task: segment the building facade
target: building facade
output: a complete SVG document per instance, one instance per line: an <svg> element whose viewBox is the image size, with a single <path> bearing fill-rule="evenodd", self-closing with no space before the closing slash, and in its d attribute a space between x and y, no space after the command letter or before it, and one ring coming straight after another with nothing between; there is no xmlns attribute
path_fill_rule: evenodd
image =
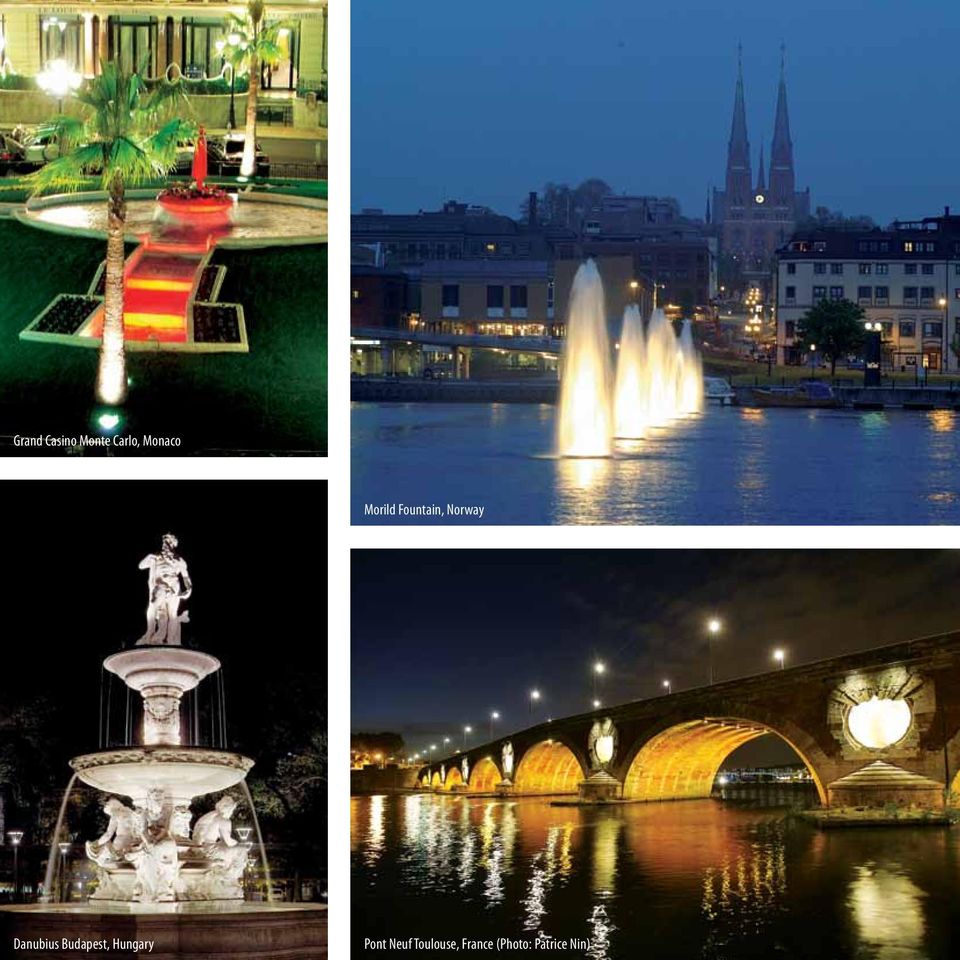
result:
<svg viewBox="0 0 960 960"><path fill-rule="evenodd" d="M947 208L943 216L912 222L895 222L890 230L854 231L817 231L797 233L779 253L777 281L777 361L786 364L804 362L796 343L798 322L810 308L822 300L850 300L864 308L866 321L881 324L884 369L903 372L924 368L932 372L957 372L960 368L960 216L952 216Z"/></svg>
<svg viewBox="0 0 960 960"><path fill-rule="evenodd" d="M790 134L784 66L782 58L770 157L769 170L765 170L762 146L756 181L753 177L750 145L748 137L742 63L738 58L738 73L726 168L724 189L713 190L711 219L719 234L721 255L738 263L745 275L755 281L772 274L775 252L791 237L798 223L810 215L810 190L797 191L792 142Z"/></svg>
<svg viewBox="0 0 960 960"><path fill-rule="evenodd" d="M64 0L49 4L8 0L0 5L0 64L4 77L11 73L33 77L55 59L64 61L86 77L98 74L102 60L117 60L129 69L146 64L148 76L161 76L173 63L191 80L220 76L224 63L222 49L232 31L228 21L229 14L243 11L243 4L201 0L106 0ZM286 20L279 39L281 57L278 65L263 72L265 89L320 92L325 89L327 77L327 0L282 0L268 6L268 17Z"/></svg>

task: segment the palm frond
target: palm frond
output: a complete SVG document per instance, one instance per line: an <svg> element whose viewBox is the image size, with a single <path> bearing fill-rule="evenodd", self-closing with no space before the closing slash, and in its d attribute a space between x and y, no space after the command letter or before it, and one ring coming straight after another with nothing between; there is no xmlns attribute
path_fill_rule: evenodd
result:
<svg viewBox="0 0 960 960"><path fill-rule="evenodd" d="M46 164L38 170L26 177L22 181L32 196L54 191L75 191L89 185L91 173L104 169L105 161L103 146L95 143L80 147Z"/></svg>

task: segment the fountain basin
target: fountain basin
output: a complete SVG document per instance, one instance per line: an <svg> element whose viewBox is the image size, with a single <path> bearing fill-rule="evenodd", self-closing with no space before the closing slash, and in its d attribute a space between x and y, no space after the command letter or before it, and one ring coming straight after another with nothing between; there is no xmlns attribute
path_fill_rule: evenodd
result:
<svg viewBox="0 0 960 960"><path fill-rule="evenodd" d="M177 646L144 645L109 656L104 660L104 667L121 678L128 686L140 692L157 687L171 687L183 693L196 687L202 679L219 669L221 665L217 658L205 653Z"/></svg>
<svg viewBox="0 0 960 960"><path fill-rule="evenodd" d="M6 944L16 938L27 943L58 941L71 944L52 951L46 948L23 947L16 952L18 959L37 960L55 955L60 960L88 960L92 953L81 944L106 941L107 947L95 950L95 956L109 960L148 955L156 960L223 960L224 956L241 960L324 960L327 956L327 906L320 904L279 903L219 906L215 904L183 903L175 911L150 909L150 905L132 904L122 908L65 904L0 907L0 931ZM150 952L110 947L114 941L146 941L154 944Z"/></svg>
<svg viewBox="0 0 960 960"><path fill-rule="evenodd" d="M73 757L70 764L83 782L101 791L131 798L135 804L145 803L150 789L161 788L168 792L174 802L188 804L193 798L227 789L241 782L254 764L253 760L236 753L193 747L159 746L126 747Z"/></svg>
<svg viewBox="0 0 960 960"><path fill-rule="evenodd" d="M182 219L202 218L206 223L211 218L227 218L235 203L234 199L229 195L221 191L217 194L191 196L162 193L158 196L157 201L160 207L173 216Z"/></svg>

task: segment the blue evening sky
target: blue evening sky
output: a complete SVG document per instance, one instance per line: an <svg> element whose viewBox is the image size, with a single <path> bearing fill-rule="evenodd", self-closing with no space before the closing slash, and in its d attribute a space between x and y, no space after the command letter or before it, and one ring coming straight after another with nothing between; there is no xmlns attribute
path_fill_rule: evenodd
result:
<svg viewBox="0 0 960 960"><path fill-rule="evenodd" d="M433 0L354 0L352 18L352 206L403 212L437 208L446 197L485 204L513 216L526 193L550 180L574 184L590 176L604 177L617 192L676 195L686 215L702 216L708 184L722 185L735 82L737 41L742 39L746 96L754 175L762 138L769 161L781 42L786 42L789 107L799 187L811 187L812 204L872 215L878 222L937 214L946 203L960 208L960 125L955 114L960 92L960 60L956 56L960 5L945 0L909 3L876 0L780 4L757 0L727 0L723 3L531 0L489 0L481 4Z"/></svg>

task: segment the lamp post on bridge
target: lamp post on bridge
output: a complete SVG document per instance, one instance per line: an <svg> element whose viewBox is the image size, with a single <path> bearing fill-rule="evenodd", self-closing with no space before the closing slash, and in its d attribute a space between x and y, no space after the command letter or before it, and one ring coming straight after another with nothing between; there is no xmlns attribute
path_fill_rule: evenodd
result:
<svg viewBox="0 0 960 960"><path fill-rule="evenodd" d="M606 671L606 664L602 661L598 660L594 662L592 671L593 683L593 698L595 701L598 697L598 679L604 675Z"/></svg>
<svg viewBox="0 0 960 960"><path fill-rule="evenodd" d="M707 624L708 638L709 664L709 676L711 686L715 681L715 677L713 647L713 637L720 633L723 625L719 619L714 617L708 620Z"/></svg>
<svg viewBox="0 0 960 960"><path fill-rule="evenodd" d="M669 696L672 692L672 685L670 679L665 679L662 681L662 685L666 692Z"/></svg>
<svg viewBox="0 0 960 960"><path fill-rule="evenodd" d="M489 721L490 731L490 740L492 741L494 737L494 722L500 719L500 715L498 711L495 710L491 712Z"/></svg>
<svg viewBox="0 0 960 960"><path fill-rule="evenodd" d="M467 736L473 732L472 726L466 724L463 729L463 748L465 751L467 744Z"/></svg>
<svg viewBox="0 0 960 960"><path fill-rule="evenodd" d="M534 704L540 701L541 695L538 689L534 688L530 693L529 698L529 714L532 721L533 716Z"/></svg>
<svg viewBox="0 0 960 960"><path fill-rule="evenodd" d="M785 652L782 648L774 649L772 656L774 660L778 662L780 671L784 670Z"/></svg>

